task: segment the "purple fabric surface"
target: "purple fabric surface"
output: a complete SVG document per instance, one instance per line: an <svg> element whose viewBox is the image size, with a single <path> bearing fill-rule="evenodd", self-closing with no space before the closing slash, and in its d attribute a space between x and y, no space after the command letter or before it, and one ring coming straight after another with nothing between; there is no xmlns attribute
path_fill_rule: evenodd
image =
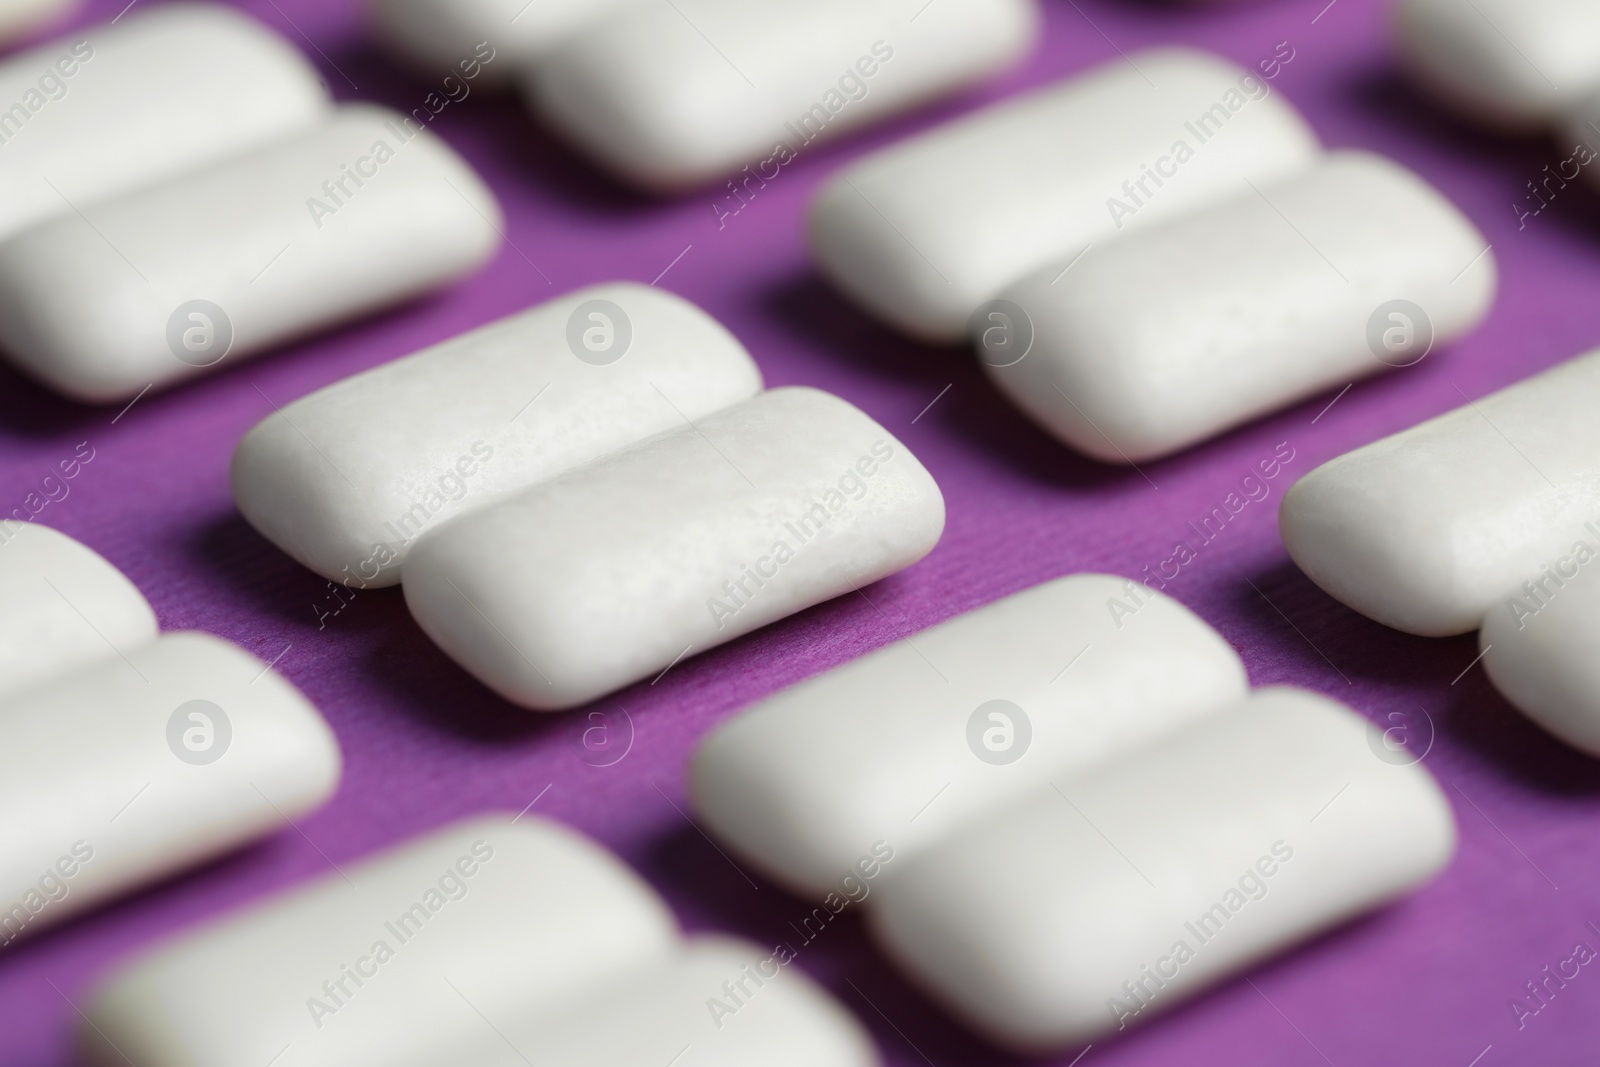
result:
<svg viewBox="0 0 1600 1067"><path fill-rule="evenodd" d="M1581 942L1600 948L1599 768L1529 726L1486 683L1473 639L1424 640L1389 631L1336 604L1292 567L1277 536L1275 508L1287 484L1322 461L1575 355L1600 338L1600 212L1593 192L1572 186L1538 217L1516 219L1529 182L1570 153L1546 141L1504 142L1464 129L1420 100L1397 74L1383 0L1277 0L1204 11L1124 0L1046 0L1047 40L1023 68L968 97L804 155L720 230L707 193L656 203L619 189L529 122L514 101L478 93L442 113L434 127L482 171L507 209L509 242L483 273L435 297L137 404L126 413L73 406L0 369L0 512L9 512L54 464L87 440L96 457L38 519L81 539L125 571L153 602L164 628L211 630L271 660L323 710L348 759L343 789L324 810L260 845L0 952L0 1065L67 1067L76 1011L108 965L181 929L467 813L527 806L593 834L645 873L691 929L727 930L772 944L811 906L765 884L753 886L686 819L685 762L698 737L757 698L950 616L1059 575L1088 569L1134 574L1168 557L1187 529L1283 441L1295 452L1267 501L1249 506L1168 588L1240 649L1255 684L1291 683L1342 699L1374 719L1425 711L1438 733L1426 762L1443 784L1461 825L1460 853L1443 877L1409 900L1306 945L1083 1057L1082 1065L1223 1064L1344 1065L1593 1064L1600 1039L1600 978L1585 968L1519 1029L1507 1001ZM397 590L361 593L319 632L315 612L327 588L256 535L233 509L228 460L240 436L277 404L584 283L658 278L726 323L754 353L771 385L812 384L850 399L898 435L935 474L948 500L948 531L928 560L858 596L827 604L677 667L596 706L634 737L624 759L602 768L577 758L581 713L548 718L510 708L448 661L411 623ZM1415 367L1320 398L1137 473L1077 458L1023 421L986 385L968 352L909 344L868 321L822 285L808 267L799 224L816 184L845 160L980 104L1155 43L1191 42L1252 66L1286 40L1296 55L1273 84L1302 109L1329 146L1374 148L1411 165L1458 203L1491 239L1503 273L1498 305L1484 329ZM799 953L800 963L867 1023L892 1067L1015 1062L968 1036L905 984L865 943L858 916L847 913ZM312 54L336 94L412 109L435 84L401 72L371 46L357 5L310 0L251 0L243 6ZM80 21L111 18L127 0L92 0Z"/></svg>

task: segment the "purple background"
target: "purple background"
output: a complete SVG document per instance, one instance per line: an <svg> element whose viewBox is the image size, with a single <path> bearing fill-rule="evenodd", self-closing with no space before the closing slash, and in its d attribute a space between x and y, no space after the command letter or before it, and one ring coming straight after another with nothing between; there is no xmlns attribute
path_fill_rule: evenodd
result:
<svg viewBox="0 0 1600 1067"><path fill-rule="evenodd" d="M0 1062L10 1067L65 1067L75 1011L95 975L117 960L195 922L324 872L342 862L473 812L534 806L614 847L667 897L686 925L777 941L809 906L767 884L755 889L685 821L684 766L696 739L756 698L940 620L1058 575L1089 569L1132 573L1171 554L1173 543L1281 441L1297 453L1267 503L1251 505L1169 588L1241 650L1255 684L1294 683L1343 699L1373 718L1426 711L1439 735L1426 762L1444 785L1462 828L1460 854L1440 880L1408 901L1305 946L1082 1058L1083 1065L1174 1064L1592 1064L1600 1037L1600 974L1585 970L1519 1032L1507 1000L1581 940L1600 948L1596 817L1600 812L1600 767L1554 743L1510 709L1474 666L1474 639L1424 640L1386 630L1331 601L1290 564L1276 532L1275 505L1289 482L1330 457L1496 388L1582 351L1600 338L1600 210L1593 192L1573 186L1520 230L1513 208L1542 169L1570 155L1547 141L1507 142L1464 129L1420 100L1397 75L1383 0L1274 0L1208 12L1123 0L1046 0L1047 40L1026 65L977 94L803 156L719 232L706 194L654 203L617 188L528 121L513 101L478 93L442 113L434 127L482 171L507 209L509 241L489 268L452 291L169 393L147 396L113 426L114 411L73 406L0 369L0 512L9 511L59 459L87 439L97 457L39 519L84 541L122 568L153 602L164 628L208 629L272 660L317 704L335 728L348 760L343 789L323 811L267 842L0 953ZM944 487L950 523L930 558L870 592L818 607L619 694L636 727L633 748L614 767L589 767L574 754L581 716L542 717L510 708L449 662L411 623L397 590L362 593L319 633L314 610L326 587L255 534L233 509L226 473L235 442L270 409L329 383L580 285L617 278L651 281L688 248L660 283L709 309L751 348L771 385L812 384L854 401L912 447ZM1286 39L1297 54L1276 82L1331 146L1371 147L1413 166L1461 206L1492 240L1503 278L1495 313L1475 336L1387 378L1358 385L1319 418L1332 393L1136 474L1082 460L1019 419L985 383L968 352L920 347L881 330L824 287L808 267L799 222L816 184L847 159L976 106L1150 44L1187 41L1252 65ZM800 955L801 964L865 1019L891 1065L1013 1063L965 1034L902 982L864 943L858 917L848 912ZM265 0L242 5L312 53L336 93L411 109L436 83L406 76L371 48L355 3ZM94 0L81 20L111 18L126 0Z"/></svg>

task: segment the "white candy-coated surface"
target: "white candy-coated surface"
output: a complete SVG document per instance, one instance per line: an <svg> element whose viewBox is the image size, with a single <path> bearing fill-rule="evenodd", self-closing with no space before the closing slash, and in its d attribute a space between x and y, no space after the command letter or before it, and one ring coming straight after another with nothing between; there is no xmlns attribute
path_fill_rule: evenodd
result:
<svg viewBox="0 0 1600 1067"><path fill-rule="evenodd" d="M150 384L161 385L232 364L272 346L435 288L482 265L499 245L500 215L493 196L465 161L431 132L403 128L401 115L365 104L340 108L326 124L288 140L96 206L89 221L73 212L0 243L0 341L19 368L76 400L107 402L130 399ZM232 347L222 349L223 327L215 312L179 312L196 299L211 302L231 324ZM348 197L323 188L342 178ZM367 172L359 187L350 170Z"/></svg>
<svg viewBox="0 0 1600 1067"><path fill-rule="evenodd" d="M1416 888L1442 869L1453 853L1457 833L1449 805L1430 775L1418 765L1386 762L1377 730L1344 706L1303 691L1267 688L1234 710L1210 717L1081 778L1062 777L1031 801L992 818L891 875L867 918L880 945L915 981L979 1031L1006 1046L1039 1051L1070 1046L1142 1022L1262 958Z"/></svg>
<svg viewBox="0 0 1600 1067"><path fill-rule="evenodd" d="M978 350L986 371L1002 392L1052 434L1083 453L1116 464L1169 454L1322 390L1423 358L1425 349L1392 351L1373 347L1369 326L1380 307L1402 298L1423 309L1426 324L1407 311L1415 339L1430 331L1436 348L1474 328L1488 312L1496 286L1496 266L1487 241L1455 207L1418 176L1385 158L1364 152L1339 152L1296 177L1092 250L1077 263L1051 264L1000 294L1024 311L1032 347L1019 361ZM1382 331L1406 326L1381 313Z"/></svg>
<svg viewBox="0 0 1600 1067"><path fill-rule="evenodd" d="M422 629L457 662L511 702L545 711L575 706L660 672L681 659L899 571L928 554L943 531L944 503L934 480L904 445L855 407L818 389L786 388L769 392L563 474L424 534L407 559L403 585L407 603Z"/></svg>
<svg viewBox="0 0 1600 1067"><path fill-rule="evenodd" d="M1018 60L1036 37L1039 17L1035 0L873 0L639 0L622 10L585 28L529 69L526 91L531 107L587 154L620 177L652 191L671 192L730 176L749 163L753 184L772 179L813 140L876 121L994 74Z"/></svg>
<svg viewBox="0 0 1600 1067"><path fill-rule="evenodd" d="M1593 459L1600 450L1600 352L1591 352L1469 404L1322 464L1290 488L1280 508L1280 528L1291 558L1324 590L1352 608L1388 626L1423 636L1444 636L1471 631L1511 590L1536 577L1586 535L1586 522L1600 523L1600 470Z"/></svg>
<svg viewBox="0 0 1600 1067"><path fill-rule="evenodd" d="M158 622L148 602L123 574L88 547L49 527L0 519L0 697L114 657L119 652L155 639Z"/></svg>
<svg viewBox="0 0 1600 1067"><path fill-rule="evenodd" d="M1396 26L1401 57L1411 76L1434 95L1472 121L1498 129L1527 132L1555 120L1588 91L1600 86L1600 3L1595 0L1402 0L1397 9Z"/></svg>
<svg viewBox="0 0 1600 1067"><path fill-rule="evenodd" d="M177 632L79 667L68 676L0 699L0 821L8 828L0 848L0 942L25 934L289 825L285 822L318 807L333 793L340 776L340 753L329 727L299 692L250 654L211 635ZM58 862L66 856L82 861L69 876ZM180 710L195 701L211 705ZM219 753L211 762L192 762Z"/></svg>
<svg viewBox="0 0 1600 1067"><path fill-rule="evenodd" d="M23 36L44 24L56 19L77 6L80 0L0 0L0 42Z"/></svg>
<svg viewBox="0 0 1600 1067"><path fill-rule="evenodd" d="M442 75L458 70L461 60L481 58L478 46L486 42L494 59L481 69L482 85L507 84L519 65L535 61L565 42L575 31L618 12L624 18L623 9L636 0L458 0L371 0L369 7L374 27L386 46L424 73Z"/></svg>
<svg viewBox="0 0 1600 1067"><path fill-rule="evenodd" d="M741 940L714 936L691 940L682 955L628 981L612 982L598 998L553 1017L535 1012L511 1020L503 1041L496 1039L471 1059L473 1067L527 1067L529 1061L543 1067L754 1067L872 1067L880 1061L862 1025L791 962L783 964L773 951Z"/></svg>
<svg viewBox="0 0 1600 1067"><path fill-rule="evenodd" d="M44 218L87 211L104 199L294 134L322 120L329 107L328 93L312 65L282 37L233 8L218 4L173 3L128 11L117 23L96 25L0 61L0 239Z"/></svg>
<svg viewBox="0 0 1600 1067"><path fill-rule="evenodd" d="M632 283L613 283L579 290L323 389L268 416L244 438L233 460L233 488L242 514L269 539L322 576L354 586L387 586L400 581L402 563L416 537L456 515L631 443L751 397L761 389L761 373L740 343L701 309L663 290ZM598 345L608 328L622 355L612 363L596 363L580 357L585 330ZM610 301L614 309L584 307L597 300ZM568 340L576 322L577 348Z"/></svg>
<svg viewBox="0 0 1600 1067"><path fill-rule="evenodd" d="M1320 153L1316 136L1273 84L1210 53L1166 47L1134 54L874 153L840 171L819 193L808 220L811 250L822 272L863 308L916 338L953 343L966 335L971 314L1006 285L1043 266L1206 204L1249 191L1245 178L1260 187L1308 167ZM1158 187L1146 167L1169 171Z"/></svg>
<svg viewBox="0 0 1600 1067"><path fill-rule="evenodd" d="M743 858L803 897L834 891L876 844L893 855L890 869L973 823L980 825L1058 776L1083 771L1244 698L1248 684L1242 662L1224 640L1177 601L1130 581L1104 575L1078 575L1049 582L964 614L781 692L721 726L695 752L691 781L695 805L704 825ZM1011 763L987 763L972 746L970 722L977 716L983 730L1000 727L988 748L1022 754ZM977 709L998 699L1020 706L1027 725L991 719Z"/></svg>
<svg viewBox="0 0 1600 1067"><path fill-rule="evenodd" d="M1485 671L1505 698L1551 734L1588 755L1600 757L1600 622L1600 581L1594 575L1600 537L1600 518L1538 574L1530 574L1527 586L1509 590L1488 612L1479 633Z"/></svg>
<svg viewBox="0 0 1600 1067"><path fill-rule="evenodd" d="M93 1025L82 1032L84 1049L94 1067L108 1067L125 1056L144 1067L260 1067L281 1054L274 1067L371 1067L470 1062L461 1051L495 1037L485 1018L507 1024L538 1008L556 1015L613 991L620 980L671 957L679 944L674 920L652 890L608 852L571 830L532 815L476 817L421 837L190 933L123 966L95 993L85 1012Z"/></svg>

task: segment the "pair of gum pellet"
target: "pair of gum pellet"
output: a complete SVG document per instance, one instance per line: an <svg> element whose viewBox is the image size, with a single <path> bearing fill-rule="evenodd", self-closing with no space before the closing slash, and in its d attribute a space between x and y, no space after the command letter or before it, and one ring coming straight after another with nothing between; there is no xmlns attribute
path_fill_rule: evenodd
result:
<svg viewBox="0 0 1600 1067"><path fill-rule="evenodd" d="M46 527L8 522L0 523L0 818L9 827L0 847L0 946L257 838L320 806L336 789L342 764L335 739L315 709L286 681L254 657L220 639L200 633L159 634L152 609L127 579L90 549Z"/></svg>
<svg viewBox="0 0 1600 1067"><path fill-rule="evenodd" d="M104 981L87 1006L81 1049L94 1067L129 1061L150 1067L329 1067L468 1062L483 1067L625 1067L671 1063L681 1067L874 1067L879 1061L861 1025L787 960L748 942L719 937L683 938L663 901L616 858L572 831L534 816L478 817L420 838L147 953Z"/></svg>
<svg viewBox="0 0 1600 1067"><path fill-rule="evenodd" d="M1417 887L1446 865L1456 843L1453 817L1435 782L1422 768L1388 760L1375 731L1347 707L1289 688L1250 692L1242 663L1220 636L1173 600L1129 581L1083 574L1051 582L958 617L771 697L717 729L694 754L691 792L702 820L734 853L797 893L812 897L865 882L869 926L880 945L914 980L973 1027L1003 1045L1037 1053L1141 1022L1257 960Z"/></svg>
<svg viewBox="0 0 1600 1067"><path fill-rule="evenodd" d="M1594 650L1600 629L1600 510L1600 431L1594 415L1600 403L1600 352L1591 352L1427 422L1339 457L1316 469L1291 488L1282 505L1281 529L1292 558L1318 585L1345 604L1386 625L1422 636L1447 636L1479 629L1485 670L1508 699L1555 736L1590 754L1600 755L1600 681Z"/></svg>
<svg viewBox="0 0 1600 1067"><path fill-rule="evenodd" d="M285 551L330 579L358 587L403 584L407 605L429 636L476 677L514 703L547 711L572 707L659 672L683 658L901 570L931 551L944 526L943 500L932 478L903 444L852 405L816 389L761 390L761 374L737 339L692 304L647 286L616 284L582 290L324 389L271 415L242 441L232 468L235 496L245 517Z"/></svg>
<svg viewBox="0 0 1600 1067"><path fill-rule="evenodd" d="M870 124L988 77L1016 62L1037 37L1040 16L1035 0L894 0L865 4L850 0L604 0L598 3L546 0L530 7L521 0L379 0L373 11L381 32L400 52L432 69L448 64L479 40L507 55L495 68L497 79L518 81L533 111L606 169L645 189L668 194L726 177L748 164L743 180L764 185L814 140Z"/></svg>
<svg viewBox="0 0 1600 1067"><path fill-rule="evenodd" d="M1166 49L1143 52L893 146L846 167L818 196L809 221L812 250L823 273L864 308L918 339L950 342L972 333L986 373L1009 398L1048 431L1074 448L1107 462L1133 462L1174 452L1330 387L1416 360L1481 322L1493 297L1496 270L1485 240L1453 206L1412 172L1368 152L1323 154L1312 131L1267 80L1203 52Z"/></svg>
<svg viewBox="0 0 1600 1067"><path fill-rule="evenodd" d="M92 403L126 399L437 287L482 265L499 245L500 214L493 196L467 164L414 119L370 105L332 106L315 70L285 42L248 18L222 7L172 4L35 48L0 63L0 103L37 96L39 106L0 130L0 345L16 366L63 394Z"/></svg>

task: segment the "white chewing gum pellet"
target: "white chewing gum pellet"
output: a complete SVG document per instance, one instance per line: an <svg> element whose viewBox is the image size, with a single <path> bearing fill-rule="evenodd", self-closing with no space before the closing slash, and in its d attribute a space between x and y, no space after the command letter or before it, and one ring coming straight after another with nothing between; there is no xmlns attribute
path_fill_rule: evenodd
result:
<svg viewBox="0 0 1600 1067"><path fill-rule="evenodd" d="M85 545L48 527L5 520L0 521L0 697L117 656L116 652L155 640L158 631L157 620L148 602L122 573Z"/></svg>
<svg viewBox="0 0 1600 1067"><path fill-rule="evenodd" d="M1309 692L1266 688L1237 708L1211 717L1078 779L1066 778L891 874L867 918L880 945L914 980L977 1030L1005 1046L1035 1052L1064 1047L1139 1023L1289 945L1379 906L1427 882L1449 862L1457 835L1449 805L1431 775L1415 764L1396 763L1374 728L1347 708Z"/></svg>
<svg viewBox="0 0 1600 1067"><path fill-rule="evenodd" d="M465 161L436 136L387 109L353 104L310 133L36 226L0 244L0 342L18 367L67 396L90 402L127 401L152 384L161 386L238 361L264 349L426 292L475 270L499 247L500 215L492 194Z"/></svg>
<svg viewBox="0 0 1600 1067"><path fill-rule="evenodd" d="M1600 536L1591 527L1521 587L1511 590L1488 613L1479 631L1484 663L1490 679L1507 700L1555 737L1591 756L1600 757L1600 633L1600 585L1589 566L1599 557Z"/></svg>
<svg viewBox="0 0 1600 1067"><path fill-rule="evenodd" d="M281 1055L273 1067L368 1067L477 1062L462 1052L535 1008L553 1013L607 993L632 974L665 960L679 948L675 921L651 889L607 851L571 830L534 816L503 815L468 820L419 838L192 932L123 966L94 994L80 1038L95 1067L128 1058L144 1067L261 1067Z"/></svg>
<svg viewBox="0 0 1600 1067"><path fill-rule="evenodd" d="M566 41L576 31L618 11L636 0L393 0L372 0L369 6L374 27L386 47L425 74L440 75L471 71L477 62L480 85L505 86L522 65L534 62Z"/></svg>
<svg viewBox="0 0 1600 1067"><path fill-rule="evenodd" d="M610 984L603 995L552 1018L532 1011L506 1021L504 1042L493 1038L470 1059L473 1067L643 1067L875 1067L881 1061L860 1023L805 975L771 949L724 937L703 937L690 942L682 955L632 980Z"/></svg>
<svg viewBox="0 0 1600 1067"><path fill-rule="evenodd" d="M0 0L0 42L7 42L26 35L36 29L60 17L77 6L80 0Z"/></svg>
<svg viewBox="0 0 1600 1067"><path fill-rule="evenodd" d="M329 107L328 94L313 66L287 41L235 9L217 4L176 3L127 12L116 24L104 23L7 58L0 65L0 239L44 218L90 211L101 200L286 137L322 121ZM192 240L199 231L187 225L178 232Z"/></svg>
<svg viewBox="0 0 1600 1067"><path fill-rule="evenodd" d="M526 92L531 107L581 149L619 176L648 190L670 193L732 175L745 163L746 196L777 176L811 141L880 120L993 75L1017 61L1038 35L1037 0L876 0L642 0L587 27L527 71Z"/></svg>
<svg viewBox="0 0 1600 1067"><path fill-rule="evenodd" d="M719 728L695 751L691 779L695 808L713 833L751 863L800 895L821 897L864 862L919 854L962 827L981 822L1062 774L1083 770L1244 698L1249 684L1241 660L1221 637L1178 602L1133 582L1104 575L1076 575L1046 583L952 619L772 696Z"/></svg>
<svg viewBox="0 0 1600 1067"><path fill-rule="evenodd" d="M1506 131L1529 132L1557 119L1587 91L1600 86L1600 4L1593 0L1402 0L1397 9L1396 27L1402 60L1410 75L1429 92L1474 122Z"/></svg>
<svg viewBox="0 0 1600 1067"><path fill-rule="evenodd" d="M994 323L975 323L979 356L989 377L1021 409L1067 445L1107 463L1128 463L1167 455L1323 390L1423 358L1429 349L1470 331L1489 313L1497 272L1485 238L1451 203L1415 174L1380 156L1343 151L1295 177L1090 251L1080 262L1051 264L1000 294L1023 313L1009 337L996 337Z"/></svg>
<svg viewBox="0 0 1600 1067"><path fill-rule="evenodd" d="M1446 636L1472 631L1504 597L1593 531L1588 524L1600 524L1600 478L1596 478L1594 458L1600 451L1600 354L1599 350L1574 359L1465 406L1331 460L1291 486L1280 508L1280 529L1290 556L1316 584L1346 605L1386 625L1421 636Z"/></svg>
<svg viewBox="0 0 1600 1067"><path fill-rule="evenodd" d="M336 740L318 713L294 687L246 652L211 635L178 632L120 650L63 678L0 699L0 814L7 831L0 849L0 942L50 923L287 826L286 821L320 807L339 783L341 762Z"/></svg>
<svg viewBox="0 0 1600 1067"><path fill-rule="evenodd" d="M245 437L234 457L232 481L240 511L263 535L323 577L366 588L396 584L409 546L425 529L576 465L753 396L761 389L761 374L741 343L697 306L662 290L629 282L585 288L328 387L269 416Z"/></svg>
<svg viewBox="0 0 1600 1067"><path fill-rule="evenodd" d="M585 465L424 534L406 561L403 586L407 603L422 629L458 663L511 702L543 711L571 708L664 670L691 652L700 652L906 568L932 550L944 527L944 501L933 479L906 447L870 418L838 397L809 388L780 388Z"/></svg>
<svg viewBox="0 0 1600 1067"><path fill-rule="evenodd" d="M893 145L848 166L823 187L810 212L808 241L821 272L862 307L913 337L951 343L965 336L973 312L1005 286L1033 271L1148 224L1248 190L1245 179L1262 186L1308 167L1321 151L1315 136L1297 112L1262 79L1215 55L1184 49L1160 49L1136 54Z"/></svg>

